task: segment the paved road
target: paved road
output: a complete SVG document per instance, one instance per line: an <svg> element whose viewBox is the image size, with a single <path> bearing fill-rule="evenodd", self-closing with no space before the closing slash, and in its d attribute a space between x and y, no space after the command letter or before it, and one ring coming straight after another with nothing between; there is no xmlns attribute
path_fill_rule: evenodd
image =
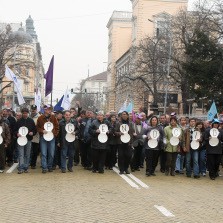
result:
<svg viewBox="0 0 223 223"><path fill-rule="evenodd" d="M4 173L0 175L0 200L1 204L0 213L0 222L3 223L37 223L41 222L46 223L56 222L99 223L120 223L124 222L131 223L142 223L155 222L160 223L178 222L182 223L197 222L223 222L223 177L220 177L214 181L210 181L208 177L199 179L189 179L181 175L173 177L164 175L158 172L156 177L146 177L143 170L133 173L135 177L143 182L142 186L128 176L128 181L132 180L132 186L112 170L107 171L103 174L92 173L79 166L74 168L74 173L61 173L58 169L52 173L42 174L40 168L35 170L30 170L30 173L18 175L16 170L9 174ZM134 187L134 182L137 187Z"/></svg>

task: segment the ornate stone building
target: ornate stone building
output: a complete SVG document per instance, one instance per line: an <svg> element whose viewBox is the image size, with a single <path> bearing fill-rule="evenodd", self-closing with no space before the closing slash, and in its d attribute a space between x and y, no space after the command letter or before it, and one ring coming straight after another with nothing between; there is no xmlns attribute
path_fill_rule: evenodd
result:
<svg viewBox="0 0 223 223"><path fill-rule="evenodd" d="M44 70L42 62L41 47L35 30L34 23L33 19L29 16L24 27L20 24L6 24L2 23L0 26L0 30L8 26L11 30L10 38L15 38L18 40L18 44L17 44L6 53L5 57L11 54L11 58L7 64L11 70L15 73L19 81L22 93L26 103L26 106L30 107L29 106L34 103L34 95L37 89L41 89L43 96L44 94ZM13 89L13 84L11 84L11 87L5 88L2 93L2 107L13 107L15 111L19 107L15 89ZM8 84L6 77L1 84L1 88ZM19 44L20 41L23 44Z"/></svg>
<svg viewBox="0 0 223 223"><path fill-rule="evenodd" d="M127 81L118 86L118 77L124 73L128 72L131 58L131 47L138 45L140 41L147 36L155 36L158 29L160 33L164 31L167 17L173 15L182 7L187 7L188 0L131 0L132 4L132 12L122 12L114 11L107 25L109 38L108 49L108 100L107 109L110 110L114 109L119 111L119 109L126 99L133 100L136 110L142 107L149 107L149 102L152 101L151 94L150 96L138 82L133 84L139 84L138 89L134 91L134 87L131 85L133 81ZM173 89L171 85L169 88L169 94L171 91L172 97L171 95L172 102L176 102L175 97L180 101L180 96L177 89ZM164 97L165 89L165 83L163 82L160 86L161 91L160 92L161 97ZM159 99L164 101L164 98ZM175 104L177 107L177 102Z"/></svg>

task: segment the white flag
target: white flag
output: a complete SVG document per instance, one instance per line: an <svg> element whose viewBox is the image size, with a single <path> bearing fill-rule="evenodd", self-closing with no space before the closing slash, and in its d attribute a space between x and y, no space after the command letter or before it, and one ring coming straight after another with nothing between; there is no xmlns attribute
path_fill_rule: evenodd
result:
<svg viewBox="0 0 223 223"><path fill-rule="evenodd" d="M10 68L6 65L5 66L6 70L5 71L5 76L11 81L13 81L17 92L17 96L19 104L20 105L24 104L25 102L24 97L23 99L22 93L20 89L20 84L16 76ZM14 92L14 89L13 90Z"/></svg>
<svg viewBox="0 0 223 223"><path fill-rule="evenodd" d="M39 112L41 107L41 92L39 88L36 93L35 91L35 104L37 107L37 112Z"/></svg>
<svg viewBox="0 0 223 223"><path fill-rule="evenodd" d="M65 94L64 95L64 96L61 106L63 108L66 110L69 110L71 105L69 97L69 92L67 87Z"/></svg>

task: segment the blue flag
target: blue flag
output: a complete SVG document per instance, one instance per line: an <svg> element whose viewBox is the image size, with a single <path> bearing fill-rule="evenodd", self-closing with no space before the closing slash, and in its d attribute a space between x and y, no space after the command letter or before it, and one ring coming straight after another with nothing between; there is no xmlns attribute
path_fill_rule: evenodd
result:
<svg viewBox="0 0 223 223"><path fill-rule="evenodd" d="M208 112L207 119L208 121L212 121L217 113L217 110L215 102L213 102L209 111Z"/></svg>
<svg viewBox="0 0 223 223"><path fill-rule="evenodd" d="M54 111L62 111L65 110L61 107L64 96L64 94L62 97L54 107Z"/></svg>
<svg viewBox="0 0 223 223"><path fill-rule="evenodd" d="M130 102L127 107L126 110L128 113L132 113L133 109L133 104L134 103Z"/></svg>

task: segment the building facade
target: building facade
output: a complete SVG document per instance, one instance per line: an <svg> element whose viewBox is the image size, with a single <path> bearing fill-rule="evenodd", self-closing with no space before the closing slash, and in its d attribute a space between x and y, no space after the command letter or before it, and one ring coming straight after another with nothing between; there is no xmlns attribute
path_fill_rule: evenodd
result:
<svg viewBox="0 0 223 223"><path fill-rule="evenodd" d="M17 39L19 43L12 48L7 51L4 58L11 56L11 58L7 63L10 69L14 72L18 79L20 84L20 88L26 104L21 106L26 106L28 107L34 103L35 93L37 90L41 90L41 95L44 95L44 70L42 60L41 49L36 32L35 33L34 23L33 19L29 16L24 27L20 24L7 24L1 23L0 27L3 31L6 27L12 30L11 31L10 38ZM18 101L16 91L12 83L11 86L6 88L2 92L2 107L13 107L14 110L19 109ZM9 83L7 78L4 77L3 81L1 84L1 90Z"/></svg>
<svg viewBox="0 0 223 223"><path fill-rule="evenodd" d="M118 83L119 77L121 74L128 72L130 64L130 60L132 60L131 49L133 46L137 46L141 40L147 36L155 36L159 30L159 33L166 32L167 28L165 26L167 17L175 14L180 8L187 7L188 0L131 0L132 4L132 12L117 12L115 11L111 17L107 26L109 35L108 54L108 81L109 79L108 88L108 100L107 109L110 110L114 109L118 110L126 99L132 100L134 101L135 109L138 110L143 107L149 107L153 100L143 87L142 83L138 82L133 83L131 80L127 80L123 83ZM160 85L160 101L164 100L163 96L165 93L166 85L169 85L169 97L173 100L170 102L175 102L176 96L180 101L180 97L178 89L174 89L172 85L166 80L161 80L163 81ZM171 105L177 106L178 102ZM134 88L137 84L138 88Z"/></svg>
<svg viewBox="0 0 223 223"><path fill-rule="evenodd" d="M92 106L95 106L95 108L90 108L88 109L97 110L105 110L106 105L107 91L107 71L91 76L82 81L81 84L80 91L82 95L82 99L83 97L87 97L91 100L93 100Z"/></svg>

